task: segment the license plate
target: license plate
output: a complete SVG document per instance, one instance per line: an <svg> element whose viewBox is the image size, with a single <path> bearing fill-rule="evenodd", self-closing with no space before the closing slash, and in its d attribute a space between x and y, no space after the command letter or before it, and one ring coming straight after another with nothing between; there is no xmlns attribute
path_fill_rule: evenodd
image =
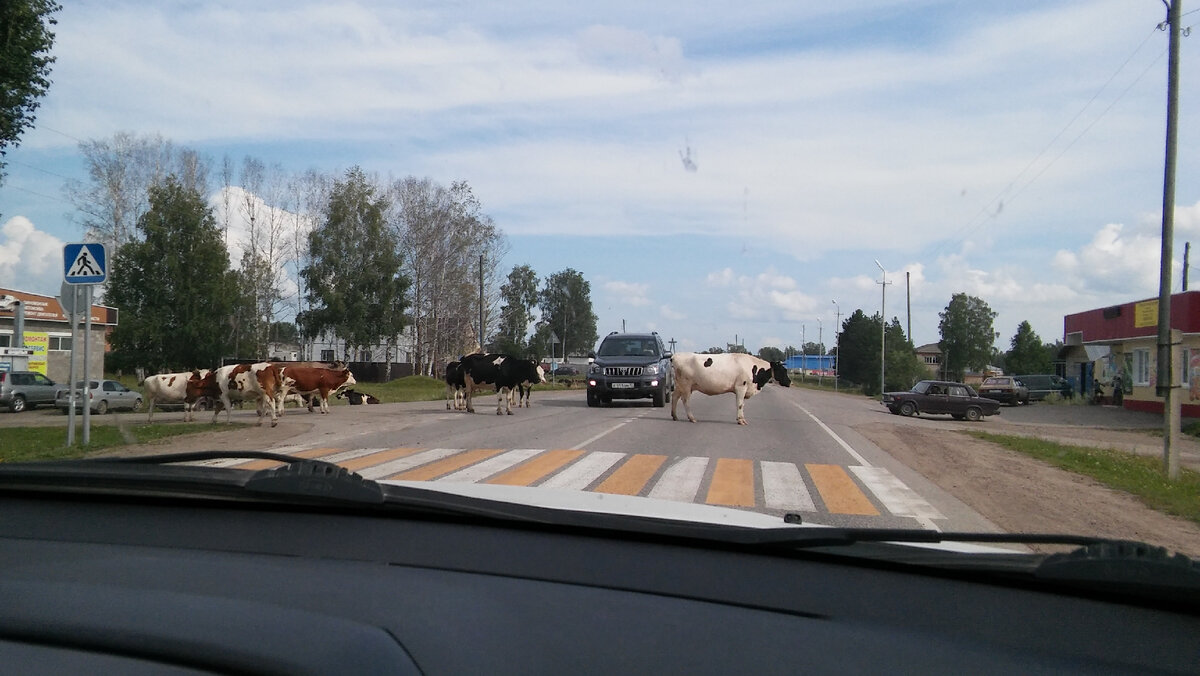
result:
<svg viewBox="0 0 1200 676"><path fill-rule="evenodd" d="M634 383L624 382L615 382L611 384L611 389L630 389L634 388Z"/></svg>

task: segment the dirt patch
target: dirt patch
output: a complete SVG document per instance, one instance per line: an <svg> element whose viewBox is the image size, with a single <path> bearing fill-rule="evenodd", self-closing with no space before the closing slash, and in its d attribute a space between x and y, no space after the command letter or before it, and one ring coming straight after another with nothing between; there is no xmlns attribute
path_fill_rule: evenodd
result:
<svg viewBox="0 0 1200 676"><path fill-rule="evenodd" d="M855 429L904 464L913 469L981 514L1006 532L1055 532L1140 540L1195 557L1200 557L1200 525L1155 511L1130 494L1108 488L1089 478L1051 466L1043 462L955 431L883 424L869 424Z"/></svg>

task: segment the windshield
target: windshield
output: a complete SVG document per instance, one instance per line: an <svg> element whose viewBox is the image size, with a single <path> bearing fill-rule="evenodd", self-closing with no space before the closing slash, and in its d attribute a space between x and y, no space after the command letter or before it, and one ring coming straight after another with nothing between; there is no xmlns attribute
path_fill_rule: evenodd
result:
<svg viewBox="0 0 1200 676"><path fill-rule="evenodd" d="M565 492L604 510L618 494L649 516L665 504L730 510L811 525L1021 533L1055 531L1141 540L1200 556L1200 441L1200 292L1186 288L1183 243L1200 231L1197 39L1184 40L1173 208L1175 248L1167 259L1169 308L1159 308L1168 41L1161 2L914 3L608 4L325 2L15 3L42 11L21 63L0 134L0 354L0 425L45 430L45 441L0 442L0 465L47 456L260 450L326 460L375 480L502 491L507 499ZM68 437L67 386L93 378L88 424L113 433ZM1184 432L1166 451L1164 440L1164 378L1170 378ZM223 457L207 464L250 472L275 461ZM1160 369L1159 316L1180 334ZM1013 374L1045 375L1051 385L1013 388Z"/></svg>

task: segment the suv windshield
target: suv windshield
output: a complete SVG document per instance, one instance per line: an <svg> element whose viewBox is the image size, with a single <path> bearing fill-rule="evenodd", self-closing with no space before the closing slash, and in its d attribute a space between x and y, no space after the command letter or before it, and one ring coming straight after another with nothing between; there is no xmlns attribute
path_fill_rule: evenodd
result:
<svg viewBox="0 0 1200 676"><path fill-rule="evenodd" d="M643 356L654 357L658 356L658 351L654 340L644 339L622 339L606 338L597 355L601 357L626 356Z"/></svg>

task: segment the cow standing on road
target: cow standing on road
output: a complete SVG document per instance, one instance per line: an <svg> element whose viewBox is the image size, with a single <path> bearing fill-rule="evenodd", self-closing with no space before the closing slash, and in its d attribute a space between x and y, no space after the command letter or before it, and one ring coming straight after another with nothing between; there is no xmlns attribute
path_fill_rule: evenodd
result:
<svg viewBox="0 0 1200 676"><path fill-rule="evenodd" d="M301 395L311 395L308 407L309 412L313 411L312 398L318 399L322 415L329 412L329 394L357 384L349 368L336 369L285 365L279 368L282 386L278 395L280 408L282 409L282 400L289 392Z"/></svg>
<svg viewBox="0 0 1200 676"><path fill-rule="evenodd" d="M782 362L769 362L749 354L737 353L714 354L676 353L671 358L675 381L675 389L671 399L671 414L673 420L677 420L676 409L678 401L682 399L689 422L696 422L690 411L689 399L693 390L709 395L715 395L733 392L736 398L736 420L739 425L747 425L744 415L744 400L751 397L773 379L785 387L790 387L790 378Z"/></svg>
<svg viewBox="0 0 1200 676"><path fill-rule="evenodd" d="M258 424L261 426L265 408L270 407L272 428L278 425L278 411L281 407L283 385L279 365L268 362L261 362L253 364L238 364L223 366L216 370L214 378L219 389L221 405L214 408L213 423L217 421L222 405L227 412L227 422L231 422L231 399L252 400L257 401Z"/></svg>
<svg viewBox="0 0 1200 676"><path fill-rule="evenodd" d="M189 379L197 373L201 377L212 374L208 368L196 371L153 375L145 378L142 384L148 407L148 422L152 422L154 412L157 404L164 403L183 403L185 421L191 421L194 408L199 396L190 396L188 388Z"/></svg>
<svg viewBox="0 0 1200 676"><path fill-rule="evenodd" d="M473 413L472 396L475 388L482 385L493 385L498 395L497 404L497 415L507 414L512 415L509 393L522 382L545 383L544 375L535 360L523 359L501 354L474 354L465 356L461 362L466 400L467 411Z"/></svg>

